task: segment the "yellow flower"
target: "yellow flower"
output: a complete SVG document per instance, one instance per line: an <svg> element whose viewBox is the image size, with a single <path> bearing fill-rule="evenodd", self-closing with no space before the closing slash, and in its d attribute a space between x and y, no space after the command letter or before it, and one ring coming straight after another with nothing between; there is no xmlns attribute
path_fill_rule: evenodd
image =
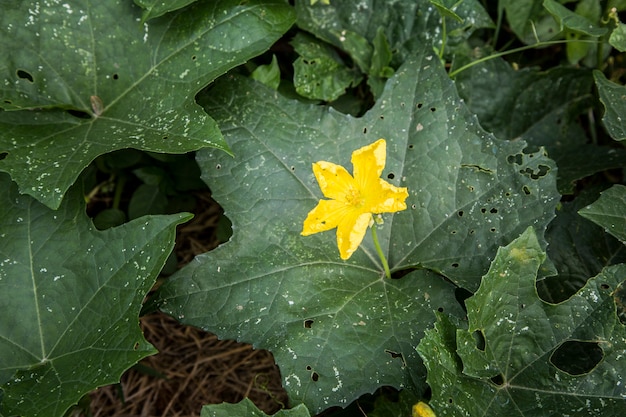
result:
<svg viewBox="0 0 626 417"><path fill-rule="evenodd" d="M372 214L395 212L406 209L405 200L408 196L407 188L394 186L380 178L386 162L386 143L384 139L380 139L374 143L354 151L351 160L354 170L354 177L342 166L324 161L313 163L313 171L323 194L328 200L320 200L317 206L310 211L304 222L301 234L305 236L337 228L337 243L342 260L348 259L361 243L372 220Z"/></svg>
<svg viewBox="0 0 626 417"><path fill-rule="evenodd" d="M412 410L412 417L437 417L432 409L428 404L421 401L413 405Z"/></svg>

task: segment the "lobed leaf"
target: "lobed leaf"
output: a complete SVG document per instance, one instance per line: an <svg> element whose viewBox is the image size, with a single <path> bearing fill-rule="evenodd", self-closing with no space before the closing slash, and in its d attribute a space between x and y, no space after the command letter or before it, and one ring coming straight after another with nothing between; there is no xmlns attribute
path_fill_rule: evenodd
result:
<svg viewBox="0 0 626 417"><path fill-rule="evenodd" d="M236 0L204 1L175 13L141 24L140 9L128 1L89 2L82 0L67 2L54 1L36 4L12 0L3 4L3 12L0 16L0 44L7 64L0 67L0 107L10 111L0 112L0 171L8 172L18 184L21 192L31 195L52 208L57 208L66 191L86 166L97 156L117 149L132 148L165 153L182 153L208 146L229 151L215 123L194 101L194 95L218 76L265 50L293 24L293 11L282 1L252 1L241 4ZM244 36L230 36L239 30Z"/></svg>
<svg viewBox="0 0 626 417"><path fill-rule="evenodd" d="M626 388L623 384L626 366L623 360L626 329L616 314L617 299L614 295L623 284L626 265L622 264L606 268L602 273L588 281L587 285L570 299L560 304L549 304L538 298L535 286L537 271L544 256L533 230L530 228L508 246L500 249L478 291L466 301L469 323L469 329L460 328L441 314L434 328L428 331L418 348L428 367L428 380L433 392L431 403L438 416L475 415L497 415L535 417L562 415L590 416L603 415L620 415L626 403Z"/></svg>
<svg viewBox="0 0 626 417"><path fill-rule="evenodd" d="M242 77L226 77L199 99L215 117L237 157L233 159L207 149L198 153L197 159L207 183L233 223L233 238L227 244L199 257L160 287L161 309L186 323L215 332L221 337L244 340L273 352L293 404L305 403L313 413L337 404L344 406L364 392L372 392L382 385L411 388L420 394L424 388L424 370L414 350L424 330L434 319L433 310L444 310L457 315L463 314L454 296L455 286L442 279L439 273L460 286L475 290L497 246L518 236L530 223L542 230L551 219L558 197L552 163L543 153L524 154L524 142L502 142L485 133L467 111L436 56L425 52L411 59L390 79L377 105L361 118L353 118L330 109L285 99L275 91ZM301 237L302 222L321 196L310 165L322 159L349 167L351 152L382 137L387 140L387 164L382 176L394 185L409 187L408 210L385 216L385 223L378 235L392 271L401 279L386 279L369 234L348 262L340 261L334 231Z"/></svg>
<svg viewBox="0 0 626 417"><path fill-rule="evenodd" d="M143 299L154 283L174 244L175 226L189 219L189 214L146 217L106 231L97 231L85 213L81 194L75 188L56 212L30 197L19 195L17 187L6 174L0 174L0 310L4 313L0 321L0 384L3 392L2 407L6 415L41 416L60 416L84 394L97 387L116 382L122 373L142 358L155 353L155 349L144 339L138 324L138 316Z"/></svg>

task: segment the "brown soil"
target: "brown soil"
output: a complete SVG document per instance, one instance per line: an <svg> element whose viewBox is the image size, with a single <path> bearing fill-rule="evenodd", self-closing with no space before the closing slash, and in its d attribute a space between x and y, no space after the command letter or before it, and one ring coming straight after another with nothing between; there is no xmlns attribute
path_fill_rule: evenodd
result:
<svg viewBox="0 0 626 417"><path fill-rule="evenodd" d="M94 417L148 417L165 416L178 417L199 416L202 405L226 402L237 402L247 397L266 413L271 414L287 406L287 396L282 387L280 373L270 352L262 350L254 350L250 345L228 340L220 340L214 335L192 327L182 325L172 318L160 313L153 313L141 318L140 322L146 339L158 349L159 353L143 360L123 375L119 384L100 388L91 393L91 412ZM181 265L187 263L197 254L206 252L219 244L215 234L222 209L210 197L208 191L196 195L198 203L194 219L178 229L176 252Z"/></svg>

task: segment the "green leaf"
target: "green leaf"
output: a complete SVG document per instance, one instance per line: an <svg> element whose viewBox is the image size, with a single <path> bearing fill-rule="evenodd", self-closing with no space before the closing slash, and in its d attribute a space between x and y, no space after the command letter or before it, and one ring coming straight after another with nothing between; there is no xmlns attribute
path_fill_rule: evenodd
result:
<svg viewBox="0 0 626 417"><path fill-rule="evenodd" d="M601 71L595 70L593 73L594 79L599 92L600 100L604 107L605 111L602 120L610 136L617 141L621 141L626 140L626 123L624 123L623 116L626 112L626 88L608 80Z"/></svg>
<svg viewBox="0 0 626 417"><path fill-rule="evenodd" d="M617 184L602 192L600 198L595 202L579 211L580 215L603 227L606 232L612 235L626 244L626 186Z"/></svg>
<svg viewBox="0 0 626 417"><path fill-rule="evenodd" d="M363 73L376 77L380 75L369 71L376 68L376 46L375 37L380 36L377 29L382 28L387 42L393 54L390 68L397 68L407 59L426 45L438 47L442 40L441 29L441 13L428 1L377 1L357 4L347 1L338 1L324 7L312 7L307 0L296 0L297 22L298 26L347 53ZM462 23L451 19L446 23L449 32L448 43L457 44L467 39L479 28L494 27L491 19L478 0L465 0L452 7L455 13L462 19Z"/></svg>
<svg viewBox="0 0 626 417"><path fill-rule="evenodd" d="M626 52L626 24L618 22L616 27L611 33L609 40L609 44L621 52Z"/></svg>
<svg viewBox="0 0 626 417"><path fill-rule="evenodd" d="M620 149L591 145L586 132L580 125L579 118L591 108L595 101L591 93L593 82L590 71L558 67L546 72L539 72L532 70L515 70L504 60L495 58L465 70L456 77L459 92L469 107L477 116L482 126L498 137L510 139L521 138L536 148L544 146L558 165L558 189L563 194L573 194L575 181L601 171L625 166L626 150ZM500 88L493 90L496 83Z"/></svg>
<svg viewBox="0 0 626 417"><path fill-rule="evenodd" d="M174 245L175 226L189 219L191 215L151 216L103 231L97 231L85 213L80 192L74 187L57 211L53 211L32 198L18 194L17 187L6 174L0 174L0 310L5 313L0 321L0 383L4 392L2 407L6 415L41 416L60 416L84 394L97 387L117 382L123 372L142 358L155 353L155 349L144 339L138 324L138 315L144 297L149 290Z"/></svg>
<svg viewBox="0 0 626 417"><path fill-rule="evenodd" d="M374 50L373 50L371 66L369 70L368 84L370 87L375 98L379 97L382 93L386 79L392 76L395 70L390 66L392 58L392 52L383 29L380 26L377 30L376 36L373 41Z"/></svg>
<svg viewBox="0 0 626 417"><path fill-rule="evenodd" d="M244 398L243 400L235 404L225 403L213 405L204 405L201 411L200 417L267 417L268 415L261 411L248 398ZM310 417L311 415L304 405L300 405L288 410L281 410L272 416L276 417Z"/></svg>
<svg viewBox="0 0 626 417"><path fill-rule="evenodd" d="M161 16L167 13L184 7L198 0L171 0L167 1L159 0L134 0L135 4L136 4L144 9L142 17L142 23L154 18Z"/></svg>
<svg viewBox="0 0 626 417"><path fill-rule="evenodd" d="M561 203L557 210L556 216L549 225L546 234L548 258L553 261L559 275L547 277L537 282L538 292L543 299L552 303L557 303L567 299L584 286L589 278L598 274L604 267L620 263L626 263L626 246L610 235L604 232L603 228L587 220L579 215L578 211L598 198L599 192L592 187L584 189L573 201Z"/></svg>
<svg viewBox="0 0 626 417"><path fill-rule="evenodd" d="M346 88L358 84L362 78L358 73L345 66L338 54L331 46L308 35L299 32L290 43L300 56L294 63L294 83L297 93L307 98L333 101L345 92Z"/></svg>
<svg viewBox="0 0 626 417"><path fill-rule="evenodd" d="M159 187L154 185L142 184L134 191L129 203L128 212L128 217L131 219L135 219L148 214L162 214L166 213L168 202L167 196L162 191Z"/></svg>
<svg viewBox="0 0 626 417"><path fill-rule="evenodd" d="M583 15L574 12L565 7L554 0L543 0L543 5L546 9L555 19L559 24L560 31L562 31L566 28L574 32L595 37L603 36L609 30L605 27L600 27Z"/></svg>
<svg viewBox="0 0 626 417"><path fill-rule="evenodd" d="M294 405L303 401L313 413L337 404L344 406L364 392L371 392L382 385L413 387L418 394L423 388L424 372L414 350L423 330L433 321L433 308L460 314L452 293L455 287L438 277L442 274L460 286L476 290L497 246L515 238L531 223L542 230L552 217L557 198L552 161L540 152L531 155L523 153L524 142L500 142L484 132L464 106L439 60L430 52L411 59L392 76L377 104L361 118L354 118L320 106L313 106L287 99L249 79L227 76L199 99L214 116L238 158L225 157L210 149L197 153L203 177L233 223L234 237L226 244L200 257L161 286L162 310L187 323L213 331L221 337L248 341L273 352ZM388 140L387 164L382 176L396 185L409 187L408 210L387 216L378 236L392 271L413 271L399 279L386 280L369 234L348 262L339 259L334 231L304 237L300 235L304 218L322 196L311 171L311 164L322 159L349 167L350 152L381 137Z"/></svg>
<svg viewBox="0 0 626 417"><path fill-rule="evenodd" d="M442 16L456 20L459 22L463 22L463 19L452 10L456 4L449 6L445 5L443 0L429 0L430 3L437 8L439 12Z"/></svg>
<svg viewBox="0 0 626 417"><path fill-rule="evenodd" d="M252 72L251 77L256 80L262 83L275 90L277 90L280 84L281 77L279 65L275 55L272 55L272 60L270 64L264 65L260 65Z"/></svg>
<svg viewBox="0 0 626 417"><path fill-rule="evenodd" d="M544 0L500 0L498 5L506 11L506 16L511 29L523 43L531 44L551 38L560 31L557 23L552 16L548 14L542 4Z"/></svg>
<svg viewBox="0 0 626 417"><path fill-rule="evenodd" d="M0 170L9 173L18 184L21 192L31 195L50 207L57 208L65 192L87 165L97 156L117 149L134 148L158 152L181 153L207 146L228 150L215 123L195 102L194 95L219 75L265 50L293 24L293 11L282 1L250 1L241 6L238 0L205 1L140 25L140 10L129 1L88 2L83 0L66 4L46 2L34 7L31 3L18 1L5 2L0 19L0 43L7 65L0 66L0 107L10 111L0 112L0 145L5 157L0 162Z"/></svg>
<svg viewBox="0 0 626 417"><path fill-rule="evenodd" d="M428 331L418 347L428 369L428 381L433 393L431 403L438 416L479 415L539 417L561 415L622 415L626 400L626 389L622 382L626 374L623 345L626 329L619 321L616 312L616 300L613 295L624 279L626 264L607 268L573 297L561 304L548 304L538 298L535 288L536 273L544 256L533 231L530 227L525 233L508 246L500 249L479 290L467 302L469 329L458 328L441 314L433 330Z"/></svg>

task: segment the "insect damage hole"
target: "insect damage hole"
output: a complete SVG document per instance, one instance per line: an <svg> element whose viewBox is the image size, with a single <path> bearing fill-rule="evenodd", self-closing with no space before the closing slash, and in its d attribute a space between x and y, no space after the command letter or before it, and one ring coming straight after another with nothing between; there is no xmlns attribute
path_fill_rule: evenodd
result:
<svg viewBox="0 0 626 417"><path fill-rule="evenodd" d="M402 353L397 352L387 349L383 350L392 357L390 358L397 359L401 359L402 363L402 366L405 367L406 365L406 361Z"/></svg>
<svg viewBox="0 0 626 417"><path fill-rule="evenodd" d="M32 75L28 72L20 69L21 70L17 70L16 74L19 78L24 79L32 83L34 82L34 79Z"/></svg>
<svg viewBox="0 0 626 417"><path fill-rule="evenodd" d="M389 173L387 176L388 179L393 180L395 177L396 176L392 173Z"/></svg>
<svg viewBox="0 0 626 417"><path fill-rule="evenodd" d="M567 374L576 376L590 373L603 360L604 352L597 342L576 341L570 340L563 343L554 351L549 360L551 364Z"/></svg>
<svg viewBox="0 0 626 417"><path fill-rule="evenodd" d="M484 336L484 334L482 330L475 330L477 331L473 332L473 337L475 341L477 349L484 352L485 350L486 344L486 340Z"/></svg>
<svg viewBox="0 0 626 417"><path fill-rule="evenodd" d="M314 320L310 319L304 320L304 324L303 322L304 328L310 329L312 326L314 322Z"/></svg>

